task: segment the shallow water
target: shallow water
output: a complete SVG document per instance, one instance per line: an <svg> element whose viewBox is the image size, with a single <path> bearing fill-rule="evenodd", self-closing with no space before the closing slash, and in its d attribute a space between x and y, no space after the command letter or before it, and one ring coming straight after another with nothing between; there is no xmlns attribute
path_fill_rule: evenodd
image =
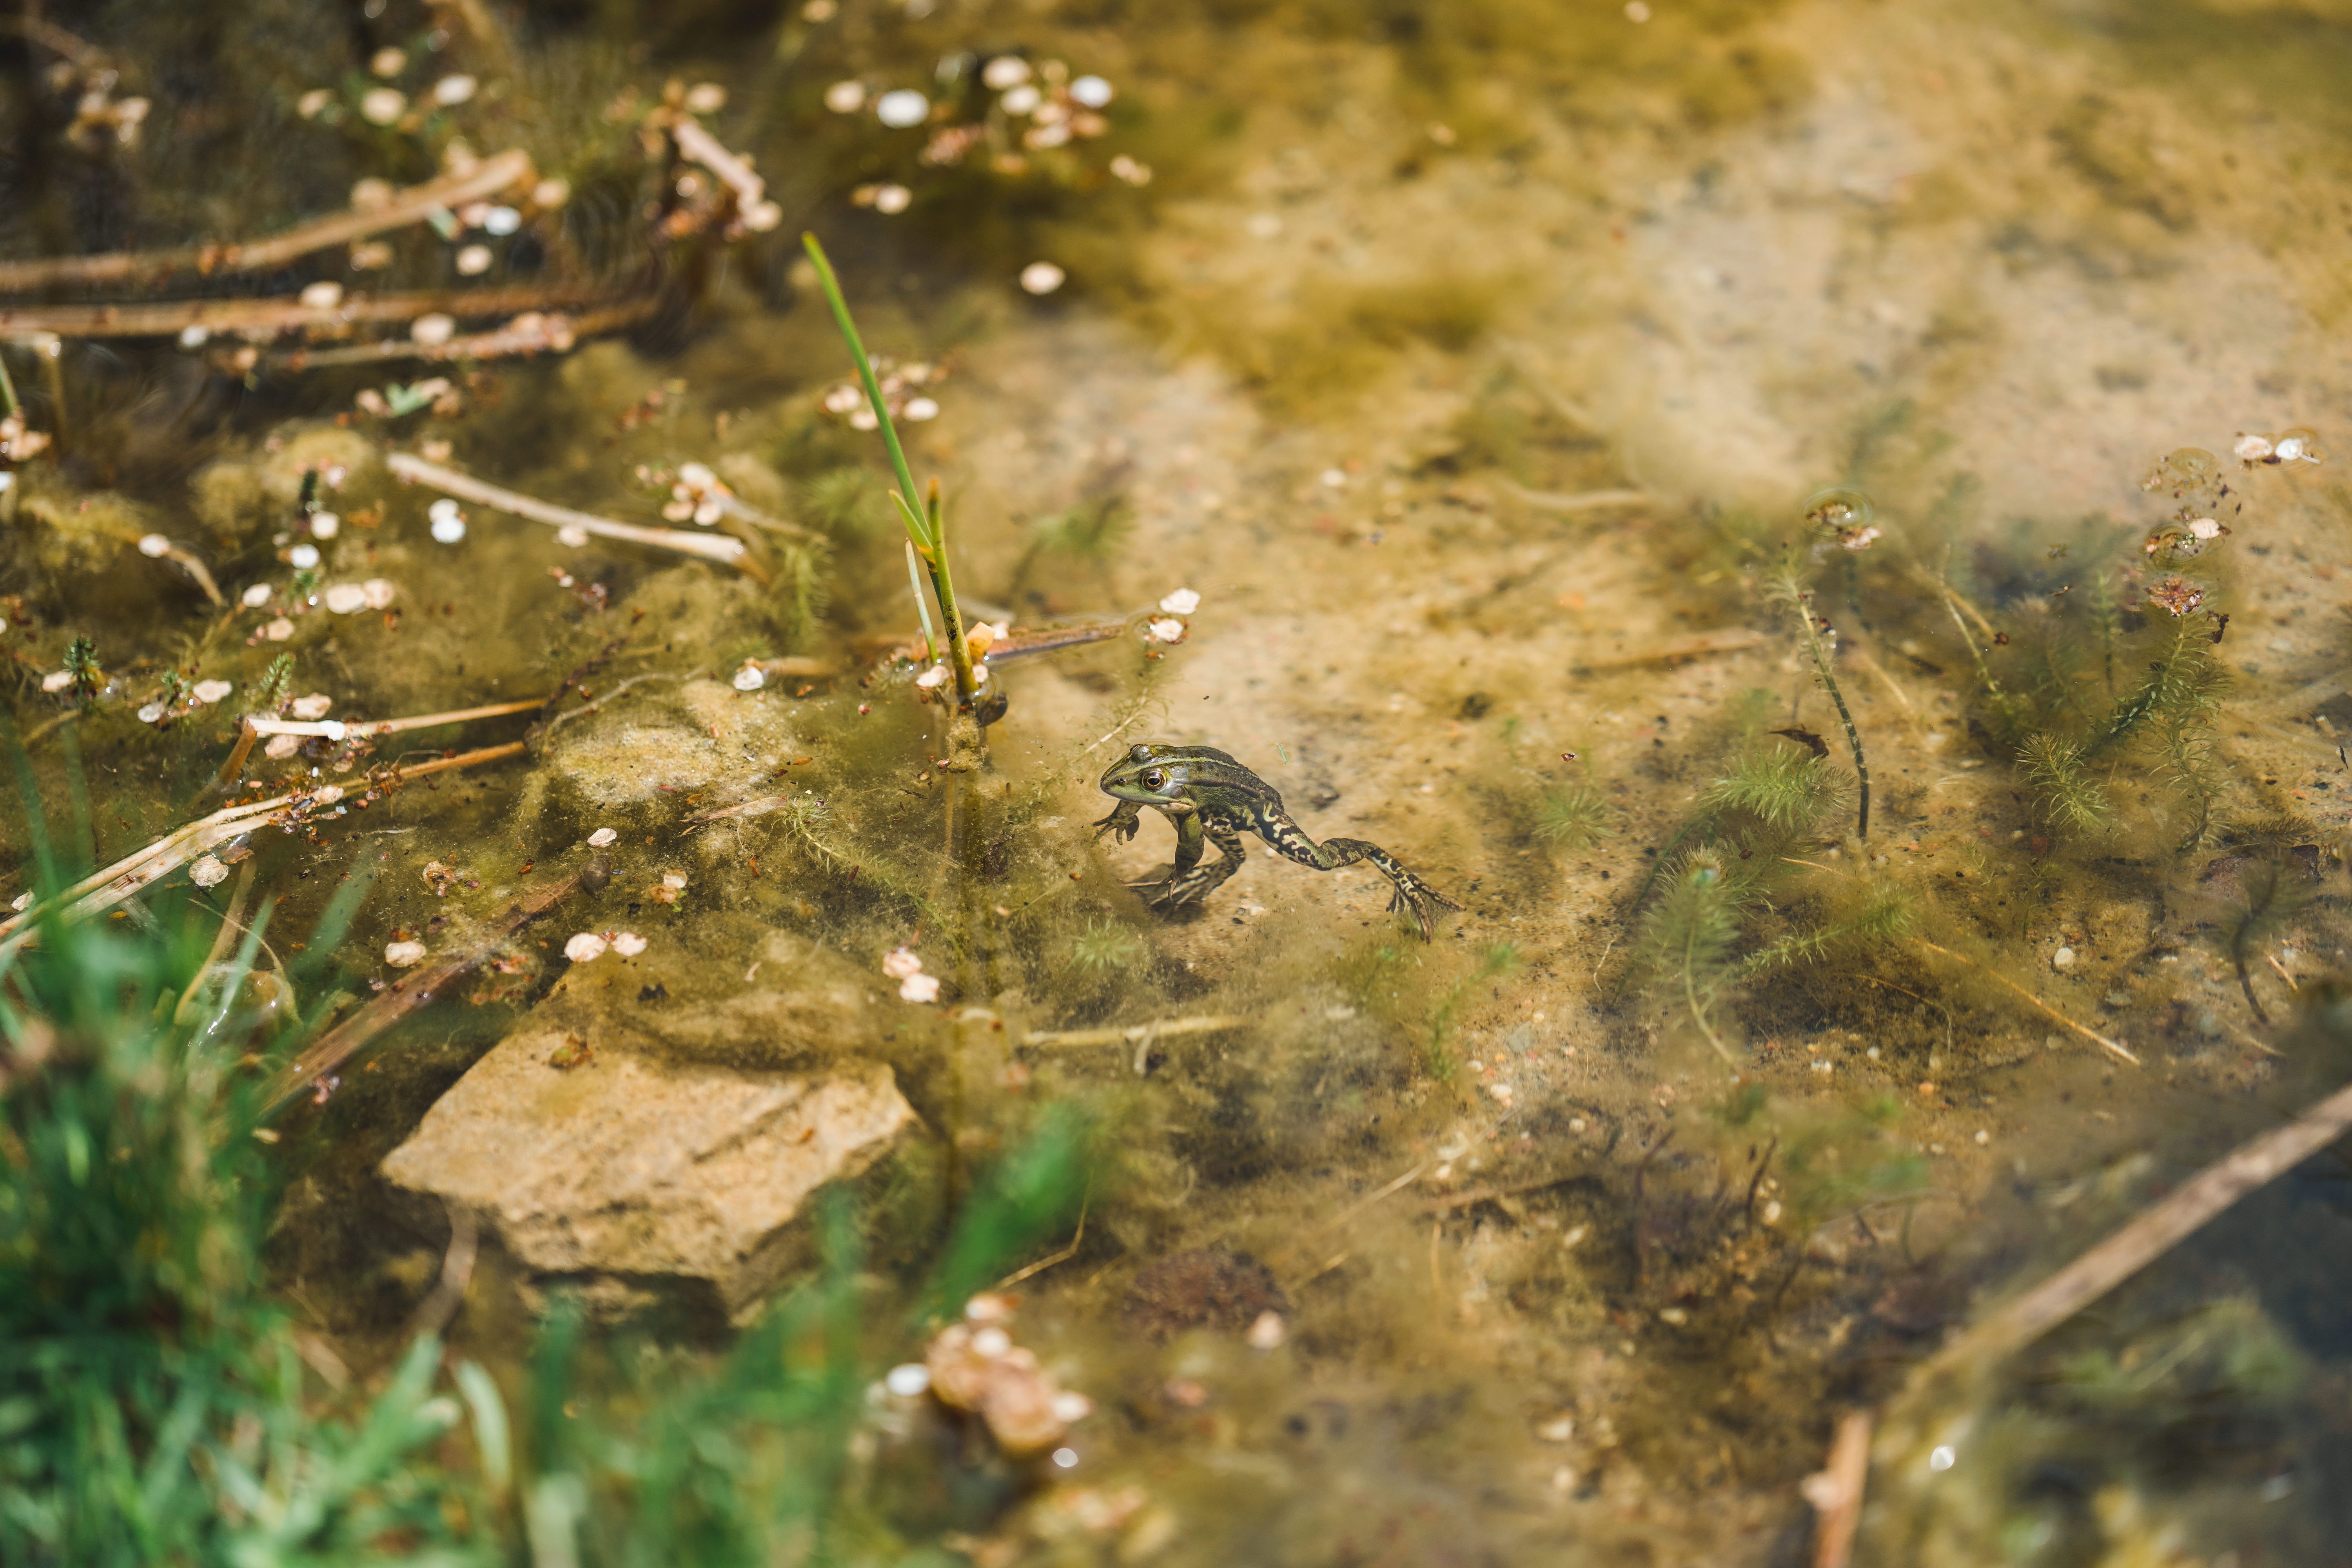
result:
<svg viewBox="0 0 2352 1568"><path fill-rule="evenodd" d="M358 403L429 373L237 363L233 344L99 339L5 353L47 453L17 465L5 592L17 726L60 823L80 768L99 865L206 811L239 706L278 653L336 717L391 717L555 695L554 708L379 742L373 761L528 739L530 747L250 847L276 931L309 931L348 876L373 878L348 943L297 1000L315 1024L399 981L388 943L467 952L521 890L597 866L591 882L287 1112L274 1281L354 1367L387 1363L439 1266L450 1222L382 1165L500 1039L581 1043L533 1105L495 1106L466 1151L559 1150L629 1060L710 1089L885 1062L918 1120L858 1177L880 1367L922 1349L878 1325L919 1288L972 1181L1066 1106L1098 1134L1054 1231L1003 1264L1017 1341L1096 1404L1056 1462L1012 1465L927 1404L878 1398L850 1451L877 1530L984 1562L1808 1562L1815 1521L1799 1489L1850 1408L1883 1414L1857 1562L2325 1563L2347 1531L2343 1150L2314 1157L2042 1342L1958 1388L1913 1382L1939 1342L2342 1077L2347 441L2352 14L2331 3L1880 8L1840 4L820 7L787 20L726 5L522 21L392 4L339 20L101 15L71 24L152 107L134 146L77 145L42 47L13 79L15 258L259 235L341 205L354 179L423 180L453 133L572 183L471 280L432 231L407 229L381 273L323 256L259 278L169 279L149 299L592 283L658 311L570 353L453 368L442 405L386 417ZM877 353L945 367L908 455L946 487L956 580L970 605L1023 626L1130 616L1189 587L1189 630L1004 663L986 772L950 773L942 709L917 701L903 554L879 442L824 401L849 365L791 236L827 243ZM1262 773L1309 834L1373 839L1459 904L1424 947L1368 866L1325 875L1257 848L1202 907L1165 916L1129 890L1170 863L1168 824L1095 841L1102 769L1138 739L1215 746ZM810 1266L790 1248L720 1279L645 1261L535 1265L504 1191L453 1342L514 1373L551 1290L583 1288L614 1328L702 1357ZM382 458L443 442L451 466L535 497L655 526L679 464L709 463L746 502L821 533L821 609L730 569L467 508L453 546ZM958 94L983 59L1013 51L1112 83L1103 132L1007 171L921 162L922 134L824 107L835 82ZM775 228L649 240L659 177L636 130L669 79L728 89L703 121L768 176ZM480 90L411 127L355 112L379 47L410 95L462 68ZM343 468L315 583L295 579L302 473ZM159 729L134 718L171 667L239 694ZM1804 515L1824 486L1865 492L1878 533L1849 550ZM38 687L80 635L109 674L88 713ZM257 780L358 784L337 745L251 763ZM2240 463L2234 442L2297 426L2326 462ZM883 962L906 946L942 982L936 1002L900 1000ZM626 1206L587 1159L568 1237ZM2179 447L2219 453L2215 485L2142 481ZM228 604L135 543L152 531L208 563ZM2175 513L2227 526L2191 552L2146 544ZM387 581L391 611L328 612L331 585ZM567 964L566 936L627 931L646 947ZM741 690L746 659L813 658Z"/></svg>

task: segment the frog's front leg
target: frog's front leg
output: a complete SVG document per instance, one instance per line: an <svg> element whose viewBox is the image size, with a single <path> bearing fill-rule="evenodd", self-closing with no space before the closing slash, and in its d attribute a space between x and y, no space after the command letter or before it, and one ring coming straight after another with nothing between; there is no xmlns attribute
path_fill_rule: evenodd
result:
<svg viewBox="0 0 2352 1568"><path fill-rule="evenodd" d="M1223 823L1205 823L1196 813L1178 821L1179 840L1173 870L1167 881L1155 885L1158 890L1148 896L1147 902L1154 908L1174 908L1203 899L1238 871L1246 855L1240 833ZM1201 865L1204 837L1214 842L1220 851L1219 859Z"/></svg>
<svg viewBox="0 0 2352 1568"><path fill-rule="evenodd" d="M1139 802L1121 799L1108 816L1092 824L1097 838L1106 832L1112 832L1120 843L1130 841L1139 829L1141 805Z"/></svg>

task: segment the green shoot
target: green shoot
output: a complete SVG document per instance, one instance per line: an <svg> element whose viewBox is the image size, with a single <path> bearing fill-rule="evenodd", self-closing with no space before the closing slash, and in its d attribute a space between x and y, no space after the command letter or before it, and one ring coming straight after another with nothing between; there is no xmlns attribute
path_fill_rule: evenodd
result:
<svg viewBox="0 0 2352 1568"><path fill-rule="evenodd" d="M949 658L954 672L959 710L969 710L974 704L977 682L970 649L963 634L944 542L943 500L936 479L919 495L876 374L827 257L814 234L803 233L803 242L838 328L847 344L877 420L900 487L891 494L907 529L911 546L928 569L945 629Z"/></svg>
<svg viewBox="0 0 2352 1568"><path fill-rule="evenodd" d="M1811 661L1818 679L1828 691L1843 726L1858 779L1857 838L1866 840L1870 811L1871 784L1866 760L1855 723L1831 669L1829 650L1822 635L1822 627L1809 605L1809 595L1796 569L1793 554L1786 555L1772 584L1774 594L1785 601L1798 622L1802 643Z"/></svg>

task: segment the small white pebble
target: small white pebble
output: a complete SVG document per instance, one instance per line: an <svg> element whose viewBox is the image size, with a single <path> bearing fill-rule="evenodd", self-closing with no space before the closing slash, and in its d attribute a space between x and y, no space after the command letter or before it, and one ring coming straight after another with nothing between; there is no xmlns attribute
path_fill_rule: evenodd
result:
<svg viewBox="0 0 2352 1568"><path fill-rule="evenodd" d="M576 524L567 524L559 529L558 542L568 548L583 548L588 543L590 537L585 529Z"/></svg>
<svg viewBox="0 0 2352 1568"><path fill-rule="evenodd" d="M314 568L320 563L320 556L316 547L308 543L298 543L289 550L288 558L290 563L298 569L304 570Z"/></svg>
<svg viewBox="0 0 2352 1568"><path fill-rule="evenodd" d="M1051 262L1040 260L1025 266L1019 276L1019 284L1024 291L1040 297L1053 293L1060 288L1067 279L1064 269Z"/></svg>
<svg viewBox="0 0 2352 1568"><path fill-rule="evenodd" d="M758 690L764 687L766 680L764 673L756 664L749 664L737 670L731 679L732 687L740 692L750 692Z"/></svg>
<svg viewBox="0 0 2352 1568"><path fill-rule="evenodd" d="M2209 541L2217 537L2222 530L2216 520L2210 518L2201 518L2191 521L2188 525L2189 531L2192 537L2200 541Z"/></svg>
<svg viewBox="0 0 2352 1568"><path fill-rule="evenodd" d="M945 684L949 678L949 671L945 664L935 664L916 678L915 684L919 689L934 689Z"/></svg>
<svg viewBox="0 0 2352 1568"><path fill-rule="evenodd" d="M936 977L924 973L915 973L903 978L899 987L899 995L906 1001L919 1004L929 1004L936 1001L940 991L940 982Z"/></svg>
<svg viewBox="0 0 2352 1568"><path fill-rule="evenodd" d="M1327 487L1335 489L1343 488L1348 482L1348 476L1344 470L1335 468L1323 470L1319 477L1319 482Z"/></svg>
<svg viewBox="0 0 2352 1568"><path fill-rule="evenodd" d="M1989 1144L1990 1138L1990 1131L1983 1130L1979 1130L1974 1135L1974 1142L1980 1147Z"/></svg>
<svg viewBox="0 0 2352 1568"><path fill-rule="evenodd" d="M264 749L264 755L274 760L285 758L293 755L301 746L301 737L289 734L280 734L270 737Z"/></svg>
<svg viewBox="0 0 2352 1568"><path fill-rule="evenodd" d="M481 226L484 231L496 237L509 237L519 231L522 222L521 214L512 206L500 205L493 206L484 215Z"/></svg>
<svg viewBox="0 0 2352 1568"><path fill-rule="evenodd" d="M771 200L761 200L743 208L740 215L740 220L744 227L751 232L765 233L777 228L782 221L782 210L780 205Z"/></svg>
<svg viewBox="0 0 2352 1568"><path fill-rule="evenodd" d="M1569 1128L1571 1133L1580 1135L1586 1131L1588 1125L1582 1117L1570 1118Z"/></svg>
<svg viewBox="0 0 2352 1568"><path fill-rule="evenodd" d="M1765 1225L1776 1225L1783 1215L1783 1206L1779 1199L1768 1200L1762 1215Z"/></svg>
<svg viewBox="0 0 2352 1568"><path fill-rule="evenodd" d="M1186 588L1180 588L1164 596L1159 603L1159 608L1171 616L1188 616L1196 612L1201 602L1201 595L1195 591Z"/></svg>
<svg viewBox="0 0 2352 1568"><path fill-rule="evenodd" d="M883 960L881 966L885 973L892 978L901 979L922 972L922 963L919 957L909 949L902 947L892 950Z"/></svg>
<svg viewBox="0 0 2352 1568"><path fill-rule="evenodd" d="M1150 622L1146 628L1147 638L1150 641L1171 644L1182 641L1188 628L1182 621L1171 618L1159 618Z"/></svg>
<svg viewBox="0 0 2352 1568"><path fill-rule="evenodd" d="M290 704L290 711L298 721L314 721L323 718L333 707L333 700L324 693L313 693L296 700Z"/></svg>
<svg viewBox="0 0 2352 1568"><path fill-rule="evenodd" d="M341 520L338 514L329 511L320 511L312 514L309 521L310 532L314 538L321 540L331 539L336 536L340 530Z"/></svg>
<svg viewBox="0 0 2352 1568"><path fill-rule="evenodd" d="M684 100L684 107L690 112L698 114L715 113L725 107L728 96L725 88L718 83L706 81L698 83L688 89Z"/></svg>
<svg viewBox="0 0 2352 1568"><path fill-rule="evenodd" d="M299 301L306 310L332 310L341 303L344 291L341 284L331 281L318 281L306 286L299 294Z"/></svg>
<svg viewBox="0 0 2352 1568"><path fill-rule="evenodd" d="M1072 100L1090 109L1099 109L1108 105L1114 98L1114 89L1105 79L1095 75L1085 75L1069 83L1068 92Z"/></svg>
<svg viewBox="0 0 2352 1568"><path fill-rule="evenodd" d="M388 79L399 75L404 68L407 62L407 54L398 47L386 47L378 50L370 58L370 68L372 72L381 78Z"/></svg>
<svg viewBox="0 0 2352 1568"><path fill-rule="evenodd" d="M1024 83L1014 87L1004 93L999 103L1007 114L1017 117L1026 116L1035 111L1043 102L1043 95L1035 86Z"/></svg>
<svg viewBox="0 0 2352 1568"><path fill-rule="evenodd" d="M2249 463L2266 459L2273 455L2273 443L2262 435L2246 434L2239 437L2232 447L2233 455Z"/></svg>
<svg viewBox="0 0 2352 1568"><path fill-rule="evenodd" d="M195 683L191 689L191 695L197 703L207 705L220 701L228 696L234 689L231 682L220 679L206 679Z"/></svg>
<svg viewBox="0 0 2352 1568"><path fill-rule="evenodd" d="M360 110L362 117L372 123L381 126L388 126L400 119L408 105L404 94L389 88L377 88L370 90L361 99Z"/></svg>
<svg viewBox="0 0 2352 1568"><path fill-rule="evenodd" d="M604 938L593 932L579 932L571 937L565 944L564 952L567 959L576 963L594 961L607 951L608 944Z"/></svg>
<svg viewBox="0 0 2352 1568"><path fill-rule="evenodd" d="M288 640L293 636L295 629L294 623L289 618L281 616L266 624L261 629L261 635L267 641L280 642Z"/></svg>
<svg viewBox="0 0 2352 1568"><path fill-rule="evenodd" d="M688 886L688 879L683 873L673 871L665 871L662 877L662 886L674 891L682 889Z"/></svg>
<svg viewBox="0 0 2352 1568"><path fill-rule="evenodd" d="M940 405L933 399L927 396L918 396L908 401L903 410L903 416L910 422L924 422L936 418L940 412Z"/></svg>
<svg viewBox="0 0 2352 1568"><path fill-rule="evenodd" d="M1028 81L1032 74L1032 68L1026 59L1015 55L1003 55L990 59L982 71L982 84L992 90L1003 91Z"/></svg>
<svg viewBox="0 0 2352 1568"><path fill-rule="evenodd" d="M612 951L624 957L634 957L646 950L647 940L635 931L622 931L615 934L611 941Z"/></svg>
<svg viewBox="0 0 2352 1568"><path fill-rule="evenodd" d="M349 205L356 211L366 213L381 211L391 204L394 195L394 188L389 182L379 177L371 176L362 178L354 183L349 195Z"/></svg>
<svg viewBox="0 0 2352 1568"><path fill-rule="evenodd" d="M411 338L417 344L427 347L438 346L448 342L455 332L456 323L451 316L439 312L432 312L418 318L411 326Z"/></svg>
<svg viewBox="0 0 2352 1568"><path fill-rule="evenodd" d="M188 351L202 347L210 338L210 329L202 325L191 325L182 330L178 339L179 346Z"/></svg>
<svg viewBox="0 0 2352 1568"><path fill-rule="evenodd" d="M991 1359L1001 1358L1011 1350L1013 1342L1005 1330L999 1326L988 1325L978 1330L971 1337L971 1344L973 1351L981 1356Z"/></svg>
<svg viewBox="0 0 2352 1568"><path fill-rule="evenodd" d="M205 855L198 858L190 867L190 879L198 887L210 888L217 885L228 876L228 868L215 856Z"/></svg>
<svg viewBox="0 0 2352 1568"><path fill-rule="evenodd" d="M1095 1408L1094 1402L1085 1394L1074 1391L1063 1390L1055 1392L1052 1400L1052 1408L1056 1418L1066 1425L1085 1418L1092 1414Z"/></svg>
<svg viewBox="0 0 2352 1568"><path fill-rule="evenodd" d="M1671 1326L1681 1326L1687 1323L1689 1315L1686 1310L1679 1307L1668 1307L1660 1310L1657 1315L1660 1321Z"/></svg>
<svg viewBox="0 0 2352 1568"><path fill-rule="evenodd" d="M1622 10L1629 20L1638 24L1645 23L1652 18L1651 7L1642 0L1629 0Z"/></svg>
<svg viewBox="0 0 2352 1568"><path fill-rule="evenodd" d="M1059 1468L1074 1468L1079 1461L1079 1457L1076 1450L1066 1446L1055 1448L1050 1456L1053 1463Z"/></svg>
<svg viewBox="0 0 2352 1568"><path fill-rule="evenodd" d="M463 541L467 535L467 524L463 516L455 509L454 504L449 511L434 515L430 524L431 536L437 542L446 545L454 545Z"/></svg>
<svg viewBox="0 0 2352 1568"><path fill-rule="evenodd" d="M602 848L609 846L616 840L617 835L615 830L608 826L599 828L589 835L586 842L592 847Z"/></svg>
<svg viewBox="0 0 2352 1568"><path fill-rule="evenodd" d="M921 92L902 89L884 93L875 103L877 116L884 125L894 128L905 128L920 124L929 114L929 101Z"/></svg>
<svg viewBox="0 0 2352 1568"><path fill-rule="evenodd" d="M471 277L479 275L488 270L494 259L492 251L485 245L476 244L464 247L458 251L455 259L456 270L462 276Z"/></svg>
<svg viewBox="0 0 2352 1568"><path fill-rule="evenodd" d="M425 943L415 941L396 941L387 944L384 952L385 963L394 967L405 967L412 966L425 958L427 951Z"/></svg>
<svg viewBox="0 0 2352 1568"><path fill-rule="evenodd" d="M1284 1344L1286 1335L1286 1325L1280 1313L1267 1309L1258 1315L1246 1332L1245 1341L1253 1348L1263 1352L1275 1350Z"/></svg>
<svg viewBox="0 0 2352 1568"><path fill-rule="evenodd" d="M35 896L30 890L17 896L12 902L11 906L14 910L21 912L30 907Z"/></svg>
<svg viewBox="0 0 2352 1568"><path fill-rule="evenodd" d="M864 107L866 97L866 90L863 83L856 80L841 80L826 88L824 97L825 107L835 113L847 114L855 113Z"/></svg>
<svg viewBox="0 0 2352 1568"><path fill-rule="evenodd" d="M346 615L355 613L366 607L367 597L365 589L357 584L338 584L328 588L323 596L324 606L333 613Z"/></svg>
<svg viewBox="0 0 2352 1568"><path fill-rule="evenodd" d="M572 193L570 182L560 178L548 178L538 182L531 190L530 198L532 205L543 209L555 209L566 205Z"/></svg>
<svg viewBox="0 0 2352 1568"><path fill-rule="evenodd" d="M876 211L886 216L893 216L905 212L911 204L912 193L907 186L895 184L884 184L873 188L872 205Z"/></svg>
<svg viewBox="0 0 2352 1568"><path fill-rule="evenodd" d="M457 73L442 77L435 83L432 92L433 99L438 104L446 107L457 105L468 101L475 96L478 87L477 79L469 75Z"/></svg>
<svg viewBox="0 0 2352 1568"><path fill-rule="evenodd" d="M2062 946L2055 951L2052 958L2053 967L2059 970L2064 970L2072 967L2076 961L2076 952L2069 946Z"/></svg>
<svg viewBox="0 0 2352 1568"><path fill-rule="evenodd" d="M361 584L364 603L369 609L384 610L392 605L396 595L396 586L385 578L370 578Z"/></svg>
<svg viewBox="0 0 2352 1568"><path fill-rule="evenodd" d="M298 114L305 120L314 119L333 101L334 94L331 89L321 88L307 90L298 99L296 106Z"/></svg>
<svg viewBox="0 0 2352 1568"><path fill-rule="evenodd" d="M151 702L142 706L137 711L135 716L140 722L152 724L157 722L163 717L165 710L161 702Z"/></svg>
<svg viewBox="0 0 2352 1568"><path fill-rule="evenodd" d="M138 548L142 554L152 558L161 558L169 554L172 549L171 540L159 533L147 533L138 541Z"/></svg>
<svg viewBox="0 0 2352 1568"><path fill-rule="evenodd" d="M922 1363L907 1363L892 1367L885 1376L884 1385L891 1394L903 1398L918 1397L929 1390L930 1380L929 1369Z"/></svg>

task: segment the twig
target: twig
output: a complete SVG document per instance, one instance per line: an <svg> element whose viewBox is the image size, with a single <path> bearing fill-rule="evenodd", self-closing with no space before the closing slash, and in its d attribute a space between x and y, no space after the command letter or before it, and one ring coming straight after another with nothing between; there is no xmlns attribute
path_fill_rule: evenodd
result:
<svg viewBox="0 0 2352 1568"><path fill-rule="evenodd" d="M451 1237L436 1288L421 1302L412 1317L409 1339L422 1333L438 1333L443 1331L462 1303L472 1279L478 1253L479 1217L470 1206L444 1199L451 1226Z"/></svg>
<svg viewBox="0 0 2352 1568"><path fill-rule="evenodd" d="M312 369L410 360L444 363L570 350L578 341L618 329L652 314L659 301L648 296L571 316L554 312L532 320L530 312L496 330L427 344L412 337L324 349L301 348L273 355L266 363L268 370L293 373Z"/></svg>
<svg viewBox="0 0 2352 1568"><path fill-rule="evenodd" d="M1819 1514L1813 1568L1847 1568L1858 1526L1868 1473L1873 1417L1867 1410L1853 1410L1841 1416L1824 1468L1801 1481L1800 1491Z"/></svg>
<svg viewBox="0 0 2352 1568"><path fill-rule="evenodd" d="M1071 1240L1065 1247L1000 1279L990 1289L1000 1291L1024 1281L1074 1257L1082 1246L1090 1198L1090 1191L1082 1205L1076 1229Z"/></svg>
<svg viewBox="0 0 2352 1568"><path fill-rule="evenodd" d="M352 295L331 307L312 307L283 297L0 307L0 336L45 331L64 338L127 338L176 336L193 328L219 332L260 333L307 328L331 328L380 321L409 321L436 312L461 318L507 315L530 310L546 311L595 302L602 295L583 286Z"/></svg>
<svg viewBox="0 0 2352 1568"><path fill-rule="evenodd" d="M590 534L670 550L731 565L757 576L743 542L729 534L693 532L631 525L536 500L404 452L391 455L386 462L394 477L425 484L444 493L556 527L575 527Z"/></svg>
<svg viewBox="0 0 2352 1568"><path fill-rule="evenodd" d="M738 208L747 211L764 199L764 180L742 159L721 143L689 115L680 113L669 126L681 154L712 172L736 194Z"/></svg>
<svg viewBox="0 0 2352 1568"><path fill-rule="evenodd" d="M224 272L268 270L310 253L426 219L433 213L495 195L528 179L532 170L529 155L518 148L486 159L464 174L451 174L395 193L385 205L373 211L339 213L257 241L206 244L170 250L113 253L0 264L0 292L20 292L63 284L82 285L124 281L188 268L207 276Z"/></svg>
<svg viewBox="0 0 2352 1568"><path fill-rule="evenodd" d="M2122 1045L2078 1023L1999 973L1923 938L1911 939L1920 946L1969 967L1979 970L2070 1030L2092 1041L2130 1065L2141 1067L2140 1060Z"/></svg>
<svg viewBox="0 0 2352 1568"><path fill-rule="evenodd" d="M508 715L544 707L550 699L538 699L374 721L285 721L260 715L247 715L242 722L255 734L310 736L339 740L350 737L371 737L468 721L478 719Z"/></svg>
<svg viewBox="0 0 2352 1568"><path fill-rule="evenodd" d="M1254 1020L1244 1016L1202 1015L1129 1026L1111 1026L1080 1030L1036 1032L1024 1037L1023 1046L1062 1048L1132 1044L1181 1036L1219 1032L1248 1026Z"/></svg>
<svg viewBox="0 0 2352 1568"><path fill-rule="evenodd" d="M1761 646L1768 640L1764 635L1748 628L1732 628L1667 640L1637 651L1598 658L1579 658L1571 660L1571 669L1589 671L1616 669L1744 651Z"/></svg>
<svg viewBox="0 0 2352 1568"><path fill-rule="evenodd" d="M1545 1177L1509 1184L1483 1186L1425 1199L1417 1206L1420 1213L1440 1213L1495 1199L1546 1190L1575 1179L1578 1172L1562 1172Z"/></svg>
<svg viewBox="0 0 2352 1568"><path fill-rule="evenodd" d="M404 976L315 1042L280 1072L265 1096L266 1113L272 1115L321 1078L343 1064L385 1029L436 999L448 984L483 963L508 940L581 886L580 875L575 873L536 888L514 903L490 926L488 938L465 952Z"/></svg>
<svg viewBox="0 0 2352 1568"><path fill-rule="evenodd" d="M2231 1205L2352 1131L2352 1086L2346 1086L2291 1121L2242 1143L2054 1275L1956 1339L1922 1367L1923 1377L1973 1363L1989 1363L2026 1346L2120 1284Z"/></svg>
<svg viewBox="0 0 2352 1568"><path fill-rule="evenodd" d="M1502 489L1522 503L1539 510L1563 513L1574 513L1618 507L1648 505L1655 499L1649 492L1635 489L1607 489L1574 493L1549 492L1531 490L1505 479L1500 483Z"/></svg>

